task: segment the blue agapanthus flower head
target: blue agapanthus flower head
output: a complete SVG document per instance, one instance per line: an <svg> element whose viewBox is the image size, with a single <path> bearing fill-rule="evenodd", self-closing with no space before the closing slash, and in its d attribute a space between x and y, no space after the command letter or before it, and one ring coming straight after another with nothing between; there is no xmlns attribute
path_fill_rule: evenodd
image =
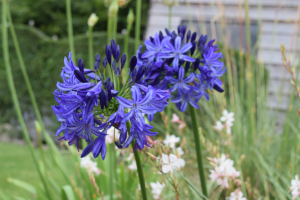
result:
<svg viewBox="0 0 300 200"><path fill-rule="evenodd" d="M134 150L138 149L140 150L149 145L147 137L158 134L150 131L153 127L146 123L144 116L145 114L151 122L155 113L163 111L164 107L168 105L168 99L171 97L170 90L157 88L147 83L151 82L148 75L150 67L141 56L140 49L137 53L137 56L133 56L130 61L130 73L126 83L121 87L121 79L120 75L126 61L126 54L120 55L120 46L112 39L110 45L105 46L106 57L102 60L103 68L100 68L101 58L98 53L95 58L94 69L85 69L83 60L79 58L77 66L72 61L71 53L69 53L69 60L65 57L61 75L63 81L57 83L57 88L53 93L58 104L52 107L53 111L61 125L57 131L56 135L62 134L64 135L58 139L68 141L69 145L76 144L77 148L80 139L84 139L89 145L83 150L81 157L88 155L91 151L95 158L101 154L103 160L106 154L105 138L108 130L113 126L121 131L119 141L115 144L120 148L127 148L132 141L136 140ZM99 72L109 67L109 76ZM131 124L131 129L127 130L126 122Z"/></svg>
<svg viewBox="0 0 300 200"><path fill-rule="evenodd" d="M208 41L207 35L202 35L197 39L197 32L191 33L191 31L186 29L186 26L178 26L177 32L171 32L165 28L166 33L165 37L162 32L156 33L154 37L150 37L145 43L146 50L142 55L139 50L139 65L146 67L143 81L138 83L147 86L151 85L154 88L164 90L168 90L173 94L174 98L171 102L175 103L178 109L183 113L187 108L190 105L199 109L198 102L204 95L205 100L210 100L207 91L213 89L219 92L223 92L221 77L225 72L224 64L220 60L223 56L221 52L218 52L218 45L214 44L215 40Z"/></svg>

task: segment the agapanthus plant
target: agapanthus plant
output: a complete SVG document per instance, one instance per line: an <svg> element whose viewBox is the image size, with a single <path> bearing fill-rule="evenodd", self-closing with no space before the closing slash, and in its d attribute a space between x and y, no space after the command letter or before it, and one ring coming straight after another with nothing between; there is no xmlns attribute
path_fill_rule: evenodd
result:
<svg viewBox="0 0 300 200"><path fill-rule="evenodd" d="M223 75L226 70L223 63L219 60L223 57L222 53L218 52L218 45L214 45L214 39L207 41L207 36L201 35L196 42L197 35L195 31L192 35L190 30L186 33L186 26L179 26L177 34L174 30L172 33L166 28L166 36L161 32L157 33L152 37L145 41L146 50L144 53L138 52L139 65L143 65L147 66L147 73L143 83L147 86L149 85L164 90L168 89L172 92L174 97L171 101L176 104L177 108L182 112L184 112L190 104L193 108L199 108L197 102L204 96L205 100L209 100L209 96L207 90L211 90L213 89L219 92L223 92L221 80L219 78Z"/></svg>
<svg viewBox="0 0 300 200"><path fill-rule="evenodd" d="M69 60L65 57L61 75L63 82L57 82L57 88L53 93L57 102L59 105L52 106L53 111L61 125L56 134L64 133L60 140L64 140L69 142L69 146L76 143L77 148L80 139L84 139L89 145L82 152L81 157L87 156L91 151L96 159L100 153L103 160L106 154L106 149L105 140L107 135L107 131L113 126L120 131L119 141L114 143L120 148L127 148L135 138L134 152L137 149L141 150L146 146L150 146L147 137L158 134L150 131L153 127L146 123L144 117L146 113L152 120L155 113L163 110L171 96L169 90L156 88L144 83L147 72L145 64L137 64L137 58L133 56L130 62L130 71L126 83L121 87L120 75L126 61L126 56L124 53L120 58L120 48L112 38L111 45L105 46L106 56L103 60L102 74L99 67L101 60L99 53L95 59L94 70L84 68L83 60L79 58L77 67L72 60L71 53L69 53ZM110 75L106 77L105 69L109 66ZM126 123L131 123L131 128L127 131Z"/></svg>

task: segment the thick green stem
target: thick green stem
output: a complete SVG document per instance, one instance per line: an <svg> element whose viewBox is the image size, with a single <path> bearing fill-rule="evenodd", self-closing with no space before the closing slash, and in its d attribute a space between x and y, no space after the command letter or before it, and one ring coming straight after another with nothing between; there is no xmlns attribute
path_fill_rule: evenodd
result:
<svg viewBox="0 0 300 200"><path fill-rule="evenodd" d="M6 0L3 0L2 3L2 44L4 60L7 76L8 83L12 97L12 99L17 115L19 121L21 125L24 137L28 145L30 153L36 166L38 173L45 188L47 195L49 199L52 199L52 197L45 179L42 173L41 172L37 157L36 156L33 150L33 147L30 138L22 113L18 99L13 79L11 68L9 55L8 40L6 22L7 24L6 18L7 20L7 11L8 9Z"/></svg>
<svg viewBox="0 0 300 200"><path fill-rule="evenodd" d="M114 143L110 144L109 145L109 150L110 158L109 162L110 160L109 166L110 164L109 174L110 174L109 178L110 192L110 199L112 200L113 198L114 190L114 186L113 182L114 178L114 163L115 155L114 157L115 152L114 145L115 147Z"/></svg>
<svg viewBox="0 0 300 200"><path fill-rule="evenodd" d="M141 12L142 0L137 0L136 7L136 15L135 30L135 51L137 51L139 47L140 43L140 32Z"/></svg>
<svg viewBox="0 0 300 200"><path fill-rule="evenodd" d="M202 155L201 150L201 146L198 125L195 108L190 105L189 104L190 114L191 114L192 126L194 135L195 143L197 158L198 168L201 184L203 194L207 197L208 197L207 188L206 183L204 170L203 163Z"/></svg>
<svg viewBox="0 0 300 200"><path fill-rule="evenodd" d="M169 6L169 22L168 27L171 32L171 28L172 24L171 25L172 21L172 6Z"/></svg>
<svg viewBox="0 0 300 200"><path fill-rule="evenodd" d="M89 56L89 63L90 69L94 70L92 69L94 69L93 63L94 65L94 58L93 60L94 55L93 50L93 27L91 26L89 26L89 33L88 40Z"/></svg>
<svg viewBox="0 0 300 200"><path fill-rule="evenodd" d="M70 52L72 52L72 57L74 62L76 60L75 53L74 43L73 36L72 18L71 9L71 0L66 0L66 14L67 20L68 32L69 48Z"/></svg>
<svg viewBox="0 0 300 200"><path fill-rule="evenodd" d="M169 105L167 107L167 120L168 118L167 125L167 131L170 135L171 131L170 133L171 129L171 118L172 114L171 105L171 101L169 101Z"/></svg>
<svg viewBox="0 0 300 200"><path fill-rule="evenodd" d="M111 33L112 32L111 29L112 25L111 27L112 22L112 18L109 16L108 15L107 26L107 44L110 44L110 39L112 38Z"/></svg>
<svg viewBox="0 0 300 200"><path fill-rule="evenodd" d="M117 30L118 16L118 12L115 17L114 15L113 29L113 37L116 43L117 43Z"/></svg>
<svg viewBox="0 0 300 200"><path fill-rule="evenodd" d="M143 170L141 162L139 155L139 151L137 149L134 153L136 163L137 167L137 168L139 179L141 189L143 200L147 200L147 197L146 190L144 177ZM129 130L130 132L131 126L129 122L128 121L126 124L128 132ZM131 143L132 145L133 150L135 146L135 141L134 141Z"/></svg>

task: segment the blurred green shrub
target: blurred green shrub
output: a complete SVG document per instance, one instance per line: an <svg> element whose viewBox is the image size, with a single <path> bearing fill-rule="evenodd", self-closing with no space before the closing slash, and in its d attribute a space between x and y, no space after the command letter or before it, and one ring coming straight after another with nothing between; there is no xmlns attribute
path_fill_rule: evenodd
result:
<svg viewBox="0 0 300 200"><path fill-rule="evenodd" d="M60 38L67 37L67 30L66 9L64 0L45 0L41 1L31 0L14 0L10 2L10 7L13 20L15 24L28 24L29 20L34 20L35 24L34 26L40 29L49 36L56 35ZM99 17L99 22L93 27L94 31L107 31L107 8L105 5L103 0L72 0L72 13L73 31L74 35L85 33L88 30L87 21L91 13L96 13ZM118 22L118 32L120 33L122 29L126 28L127 25L126 18L131 7L135 13L136 1L132 1L123 8L119 9ZM141 39L143 35L147 24L149 4L149 0L143 0L142 6L141 29ZM134 31L132 31L131 36L134 36Z"/></svg>
<svg viewBox="0 0 300 200"><path fill-rule="evenodd" d="M37 29L21 25L15 27L21 50L31 83L39 105L42 108L48 107L51 112L50 106L55 104L55 100L52 93L56 88L56 81L62 81L60 76L61 70L64 64L64 57L68 56L69 50L68 42L67 38L65 39L54 41ZM28 111L32 108L30 98L24 82L23 76L20 70L19 64L11 37L9 37L9 45L11 61L15 84L23 111ZM0 122L1 122L11 119L15 114L7 82L4 65L0 64L0 69ZM76 59L82 58L86 67L88 67L88 38L85 34L74 36ZM102 60L105 56L105 47L107 39L106 33L100 32L94 32L94 54L100 53ZM134 41L130 39L129 42L129 54L128 58L129 60L134 53ZM121 51L123 54L123 36L119 36L117 42L121 47ZM3 63L3 54L0 50L0 63ZM41 111L45 114L49 113L46 111ZM0 39L0 43L2 43L1 38Z"/></svg>

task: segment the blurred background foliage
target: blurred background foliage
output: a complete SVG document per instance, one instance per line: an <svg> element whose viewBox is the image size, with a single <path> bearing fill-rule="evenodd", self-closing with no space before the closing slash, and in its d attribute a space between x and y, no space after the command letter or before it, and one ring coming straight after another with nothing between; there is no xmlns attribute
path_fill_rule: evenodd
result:
<svg viewBox="0 0 300 200"><path fill-rule="evenodd" d="M29 20L34 20L35 26L49 36L56 35L60 38L63 38L67 36L67 27L66 12L65 1L59 0L36 1L36 0L14 0L10 2L10 6L12 18L15 24L23 24L28 26ZM94 31L106 31L107 27L108 9L103 0L73 0L71 6L72 11L73 33L75 35L84 33L88 31L87 20L92 13L96 13L99 18L98 23L93 27ZM131 1L125 6L119 9L118 18L118 32L120 33L122 29L125 29L127 24L126 18L131 7L135 12L136 6L135 1ZM148 0L143 0L142 9L140 38L142 39L144 34L147 23L148 13L150 1ZM134 36L134 31L132 31L131 36Z"/></svg>
<svg viewBox="0 0 300 200"><path fill-rule="evenodd" d="M36 28L22 25L19 25L15 27L21 50L30 80L38 103L41 108L50 108L48 109L42 109L43 115L53 113L50 106L55 104L55 100L52 93L56 88L56 81L62 81L59 75L64 64L64 56L68 57L69 49L67 38L55 41L54 41ZM23 76L20 70L19 64L11 36L9 33L9 48L10 52L12 69L15 82L22 109L25 112L32 110L32 106L28 92L25 86ZM0 65L0 93L0 123L11 119L15 114L7 83L4 65ZM75 43L75 49L77 58L82 58L86 67L88 67L88 37L84 34L80 34L74 37ZM93 45L95 54L99 53L104 59L106 42L107 37L106 32L95 32ZM129 39L129 55L134 55L134 43L133 39ZM123 53L124 36L123 35L119 35L117 41ZM0 63L4 63L2 50L0 53ZM1 38L0 43L2 43Z"/></svg>

